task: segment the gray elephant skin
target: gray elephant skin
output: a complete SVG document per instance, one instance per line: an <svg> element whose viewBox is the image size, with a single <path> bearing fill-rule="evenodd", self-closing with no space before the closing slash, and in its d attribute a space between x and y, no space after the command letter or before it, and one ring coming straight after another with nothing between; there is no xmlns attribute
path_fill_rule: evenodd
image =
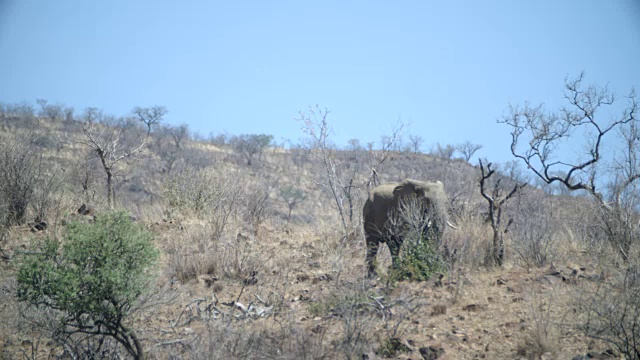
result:
<svg viewBox="0 0 640 360"><path fill-rule="evenodd" d="M403 220L395 221L390 219L399 219L398 214L403 203L412 197L422 202L421 208L425 215L421 218L426 222L423 227L425 238L429 241L435 241L439 243L447 223L447 204L448 200L441 181L429 182L407 179L399 183L390 183L377 186L371 190L363 208L364 229L367 249L366 257L367 271L367 277L376 276L375 259L381 242L386 243L389 248L392 257L393 267L397 266L399 252L403 241L402 232L397 230Z"/></svg>

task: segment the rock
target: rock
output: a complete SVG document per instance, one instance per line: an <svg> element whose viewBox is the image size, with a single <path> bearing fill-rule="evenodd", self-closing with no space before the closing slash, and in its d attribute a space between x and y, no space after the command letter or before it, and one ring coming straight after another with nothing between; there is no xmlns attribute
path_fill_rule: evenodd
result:
<svg viewBox="0 0 640 360"><path fill-rule="evenodd" d="M431 316L443 315L446 314L447 310L447 306L443 304L439 304L441 305L433 305L432 308Z"/></svg>
<svg viewBox="0 0 640 360"><path fill-rule="evenodd" d="M44 221L39 221L41 222L37 222L31 223L29 224L31 228L31 232L43 231L47 229L48 224Z"/></svg>
<svg viewBox="0 0 640 360"><path fill-rule="evenodd" d="M208 275L200 275L198 278L207 288L212 286L218 279L217 277L210 275L206 274Z"/></svg>
<svg viewBox="0 0 640 360"><path fill-rule="evenodd" d="M435 288L444 286L443 285L443 281L444 275L440 273L434 274L429 281L431 282L432 287L436 287Z"/></svg>
<svg viewBox="0 0 640 360"><path fill-rule="evenodd" d="M435 360L440 358L445 354L445 350L443 348L440 344L435 344L437 345L431 345L427 347L423 347L419 349L419 351L421 355L424 360Z"/></svg>
<svg viewBox="0 0 640 360"><path fill-rule="evenodd" d="M94 216L95 214L95 207L94 207L90 205L83 204L78 208L77 212L78 214L83 215Z"/></svg>
<svg viewBox="0 0 640 360"><path fill-rule="evenodd" d="M476 312L484 310L486 310L488 306L485 304L470 304L463 307L463 310L471 312Z"/></svg>
<svg viewBox="0 0 640 360"><path fill-rule="evenodd" d="M594 351L590 352L585 355L578 355L572 358L572 360L604 360L618 358L617 354L611 350L607 350L605 351L600 353Z"/></svg>
<svg viewBox="0 0 640 360"><path fill-rule="evenodd" d="M258 283L258 279L256 278L257 272L258 271L252 270L254 271L250 271L250 273L249 277L245 278L243 281L243 285L247 286L251 285L255 285Z"/></svg>
<svg viewBox="0 0 640 360"><path fill-rule="evenodd" d="M312 283L315 284L321 281L332 281L333 279L332 275L328 274L323 274L316 277L312 280Z"/></svg>

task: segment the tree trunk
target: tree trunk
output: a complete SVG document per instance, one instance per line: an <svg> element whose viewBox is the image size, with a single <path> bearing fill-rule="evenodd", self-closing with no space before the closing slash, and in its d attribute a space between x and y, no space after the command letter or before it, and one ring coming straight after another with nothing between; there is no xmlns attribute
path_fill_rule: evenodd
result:
<svg viewBox="0 0 640 360"><path fill-rule="evenodd" d="M497 265L502 266L504 259L504 240L499 228L495 228L493 234L492 258L492 259Z"/></svg>
<svg viewBox="0 0 640 360"><path fill-rule="evenodd" d="M114 195L113 190L113 176L112 172L108 169L105 169L107 177L107 203L109 208L112 208L113 203L114 199L113 200Z"/></svg>

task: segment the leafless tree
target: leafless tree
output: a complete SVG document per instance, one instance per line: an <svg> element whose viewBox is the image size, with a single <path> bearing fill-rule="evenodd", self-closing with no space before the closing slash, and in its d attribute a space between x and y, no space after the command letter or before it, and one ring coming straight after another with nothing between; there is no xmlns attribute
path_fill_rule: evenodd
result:
<svg viewBox="0 0 640 360"><path fill-rule="evenodd" d="M482 145L476 144L471 143L470 141L466 141L466 142L456 145L455 149L462 155L464 160L467 162L469 162L475 153L482 148Z"/></svg>
<svg viewBox="0 0 640 360"><path fill-rule="evenodd" d="M445 160L451 160L456 150L456 148L452 145L448 144L443 146L439 143L438 143L432 148L431 152L431 156L432 155Z"/></svg>
<svg viewBox="0 0 640 360"><path fill-rule="evenodd" d="M147 127L147 135L151 134L152 127L160 123L168 112L167 108L164 106L156 106L158 105L147 108L135 107L132 111L133 114L137 116L138 120L145 124Z"/></svg>
<svg viewBox="0 0 640 360"><path fill-rule="evenodd" d="M481 195L487 200L488 206L488 219L493 231L492 245L488 254L488 259L501 267L504 261L504 236L514 219L509 219L505 225L503 222L503 212L505 203L509 200L519 195L521 191L526 185L526 183L520 183L516 182L512 189L505 195L505 189L501 183L501 179L497 179L493 183L492 189L488 189L489 186L488 181L495 173L491 163L484 164L480 158L479 163L481 174L479 181Z"/></svg>
<svg viewBox="0 0 640 360"><path fill-rule="evenodd" d="M170 127L169 132L174 142L175 148L182 149L184 145L184 141L189 139L190 134L189 129L187 124L182 124L177 127Z"/></svg>
<svg viewBox="0 0 640 360"><path fill-rule="evenodd" d="M353 151L351 152L356 152L364 150L364 149L361 144L359 139L355 138L353 138L348 140L348 150Z"/></svg>
<svg viewBox="0 0 640 360"><path fill-rule="evenodd" d="M28 208L34 197L38 184L44 177L44 164L41 151L32 142L35 134L27 134L27 136L12 136L4 140L0 145L0 190L0 225L10 226L24 223Z"/></svg>
<svg viewBox="0 0 640 360"><path fill-rule="evenodd" d="M329 109L323 109L316 105L315 107L310 107L306 113L301 111L297 120L303 122L302 131L310 137L307 140L307 147L311 150L323 173L320 177L323 179L318 183L329 191L335 202L342 225L345 239L347 238L353 218L353 198L352 194L353 184L353 179L342 179L339 173L340 162L337 160L336 155L335 145L331 144L329 137L332 130L329 125L328 121ZM345 199L347 203L345 208Z"/></svg>
<svg viewBox="0 0 640 360"><path fill-rule="evenodd" d="M6 111L9 116L26 118L30 118L34 116L35 112L33 105L25 101L20 103L8 104L6 107Z"/></svg>
<svg viewBox="0 0 640 360"><path fill-rule="evenodd" d="M419 153L424 142L424 140L422 137L415 135L409 135L409 140L411 148L414 153Z"/></svg>
<svg viewBox="0 0 640 360"><path fill-rule="evenodd" d="M39 115L43 117L49 118L51 120L55 120L63 117L64 111L64 105L60 104L49 104L47 100L43 99L37 99L36 102L41 108Z"/></svg>
<svg viewBox="0 0 640 360"><path fill-rule="evenodd" d="M380 144L380 150L376 151L373 150L374 143L369 143L367 144L370 157L369 168L371 169L367 185L367 190L379 185L378 174L382 172L386 163L395 147L397 147L397 143L402 139L405 123L398 121L392 127L389 135L382 136Z"/></svg>
<svg viewBox="0 0 640 360"><path fill-rule="evenodd" d="M522 107L510 106L508 114L500 122L511 126L511 153L522 161L537 177L547 184L559 183L571 191L581 190L587 192L600 205L604 225L609 240L618 250L623 259L628 260L630 244L638 239L637 226L630 222L624 199L632 195L640 174L640 163L637 156L640 145L640 134L637 117L638 105L636 93L633 89L628 93L626 106L614 105L615 95L606 87L584 85L584 73L580 73L575 79L566 78L564 97L568 104L557 111L547 111L542 105L532 106L527 103ZM580 138L583 150L577 157L565 150L569 141L578 142ZM602 115L611 117L609 121L600 120ZM612 114L618 109L623 109L617 117ZM610 153L603 150L610 147Z"/></svg>
<svg viewBox="0 0 640 360"><path fill-rule="evenodd" d="M70 107L66 107L63 109L64 115L64 120L68 123L72 123L74 119L74 108L69 106Z"/></svg>
<svg viewBox="0 0 640 360"><path fill-rule="evenodd" d="M118 172L118 164L123 161L132 157L132 155L141 150L145 144L145 140L142 140L138 143L134 145L124 145L123 141L127 127L124 120L104 115L103 112L95 108L87 108L83 116L82 129L83 138L77 142L86 146L92 150L99 159L106 176L107 203L110 208L115 200L113 183L114 179Z"/></svg>

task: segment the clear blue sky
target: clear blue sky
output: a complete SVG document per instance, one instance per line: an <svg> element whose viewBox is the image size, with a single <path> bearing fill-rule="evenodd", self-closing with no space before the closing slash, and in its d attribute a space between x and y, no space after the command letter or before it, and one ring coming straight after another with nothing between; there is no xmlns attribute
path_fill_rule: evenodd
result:
<svg viewBox="0 0 640 360"><path fill-rule="evenodd" d="M316 103L330 109L335 142L343 147L353 137L364 143L378 140L398 119L411 123L410 134L422 136L426 143L456 144L467 140L484 145L481 155L495 161L510 161L508 128L496 123L509 103L542 102L552 106L561 102L564 76L586 71L588 81L607 84L621 96L633 86L640 87L640 0L430 1L125 1L36 1L0 0L0 102L12 102L42 98L76 107L77 111L92 105L116 115L125 115L135 106L165 105L170 111L166 119L169 124L185 124L204 135L226 131L232 134L265 133L297 142L303 135L299 123L293 120L298 111Z"/></svg>

